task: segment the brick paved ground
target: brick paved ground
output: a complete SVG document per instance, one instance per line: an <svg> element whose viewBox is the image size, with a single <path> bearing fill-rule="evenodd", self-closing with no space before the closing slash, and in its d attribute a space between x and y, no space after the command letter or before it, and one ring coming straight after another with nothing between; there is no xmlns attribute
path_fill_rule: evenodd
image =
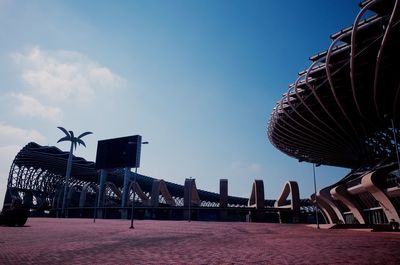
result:
<svg viewBox="0 0 400 265"><path fill-rule="evenodd" d="M95 224L91 219L66 219L30 218L25 227L0 227L0 264L400 264L400 233L366 232L367 231L315 229L306 225L243 223L192 222L180 221L135 221L135 230L128 229L131 221L119 220L97 220Z"/></svg>

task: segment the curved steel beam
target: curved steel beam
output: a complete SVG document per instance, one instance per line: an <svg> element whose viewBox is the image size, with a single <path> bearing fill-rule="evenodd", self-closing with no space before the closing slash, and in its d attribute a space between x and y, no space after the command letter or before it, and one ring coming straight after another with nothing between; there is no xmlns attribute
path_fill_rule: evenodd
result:
<svg viewBox="0 0 400 265"><path fill-rule="evenodd" d="M381 116L378 104L377 93L378 83L379 77L380 63L382 58L382 54L387 42L388 37L390 33L395 15L399 12L399 0L396 0L396 1L387 26L379 49L378 52L376 59L374 84L373 87L374 102L377 115L379 118Z"/></svg>
<svg viewBox="0 0 400 265"><path fill-rule="evenodd" d="M350 64L350 74L351 86L353 94L353 99L358 111L360 115L363 119L366 119L364 115L363 114L358 101L355 86L355 79L354 75L355 61L356 39L356 34L358 29L358 25L360 21L360 20L367 10L373 5L381 1L382 0L373 0L365 5L360 11L357 15L353 24L353 26L351 34L351 43Z"/></svg>

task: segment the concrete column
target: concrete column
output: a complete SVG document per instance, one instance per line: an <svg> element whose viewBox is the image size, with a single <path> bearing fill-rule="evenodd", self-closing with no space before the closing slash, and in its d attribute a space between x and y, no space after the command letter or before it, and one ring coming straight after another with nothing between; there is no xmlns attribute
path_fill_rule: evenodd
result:
<svg viewBox="0 0 400 265"><path fill-rule="evenodd" d="M335 199L339 200L346 205L353 214L353 216L357 219L360 224L365 224L365 219L361 211L361 207L359 207L357 202L353 199L351 194L347 191L347 189L344 185L340 185L331 189L330 193Z"/></svg>
<svg viewBox="0 0 400 265"><path fill-rule="evenodd" d="M367 174L362 178L361 183L364 188L377 200L382 207L385 214L389 222L392 220L397 221L395 222L400 222L399 214L397 212L395 207L391 201L385 193L379 187L379 181L384 176L379 176L379 175L376 171Z"/></svg>
<svg viewBox="0 0 400 265"><path fill-rule="evenodd" d="M228 180L226 179L220 179L220 198L219 207L223 207L224 208L228 207Z"/></svg>
<svg viewBox="0 0 400 265"><path fill-rule="evenodd" d="M122 193L121 206L122 210L121 211L121 219L127 219L128 215L127 209L124 208L126 207L129 194L129 185L131 174L130 168L126 167L125 169L124 167L124 180Z"/></svg>
<svg viewBox="0 0 400 265"><path fill-rule="evenodd" d="M323 202L322 206L324 206L327 213L332 223L337 223L340 221L345 224L345 221L342 214L339 209L336 205L330 193L331 186L318 191L317 194L319 202ZM330 208L331 210L328 209Z"/></svg>
<svg viewBox="0 0 400 265"><path fill-rule="evenodd" d="M253 183L251 195L249 201L248 206L253 207L254 207L257 209L263 209L264 207L265 198L263 181L261 180L255 180Z"/></svg>
<svg viewBox="0 0 400 265"><path fill-rule="evenodd" d="M97 216L98 218L102 218L103 216L103 211L102 207L104 206L103 204L104 192L104 188L107 176L107 170L103 169L101 169L100 172L100 180L98 194L98 200L97 204L98 208Z"/></svg>
<svg viewBox="0 0 400 265"><path fill-rule="evenodd" d="M250 211L249 215L252 222L256 222L263 221L264 219L264 210L265 198L263 181L261 180L256 180L253 182L252 191L249 199L248 206L253 208L254 206L255 210Z"/></svg>
<svg viewBox="0 0 400 265"><path fill-rule="evenodd" d="M274 204L274 207L279 208L290 208L291 210L290 212L286 210L279 211L280 220L281 224L283 222L291 222L295 223L299 222L300 204L300 199L299 190L297 182L293 181L289 181L285 183L285 184L281 194ZM291 194L292 199L290 205L286 205L287 198Z"/></svg>

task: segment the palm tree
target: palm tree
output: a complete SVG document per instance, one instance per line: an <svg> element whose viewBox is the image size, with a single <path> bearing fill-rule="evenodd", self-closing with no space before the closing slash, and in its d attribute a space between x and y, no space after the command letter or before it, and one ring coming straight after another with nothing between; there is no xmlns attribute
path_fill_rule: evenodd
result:
<svg viewBox="0 0 400 265"><path fill-rule="evenodd" d="M65 137L59 139L57 143L64 141L70 141L71 143L70 150L68 158L66 173L65 179L64 194L63 199L61 216L63 216L65 211L67 196L67 192L69 184L69 178L71 173L72 163L73 154L74 146L76 150L76 148L78 144L86 147L85 143L80 139L87 135L92 134L92 132L85 132L78 136L79 137L74 137L74 133L71 131L68 132L65 128L61 127L56 127L65 133Z"/></svg>

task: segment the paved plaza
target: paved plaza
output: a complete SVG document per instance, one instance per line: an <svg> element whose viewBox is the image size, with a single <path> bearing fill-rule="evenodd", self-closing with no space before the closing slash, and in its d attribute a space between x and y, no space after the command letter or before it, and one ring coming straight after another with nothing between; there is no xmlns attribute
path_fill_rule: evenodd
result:
<svg viewBox="0 0 400 265"><path fill-rule="evenodd" d="M371 232L364 230L341 230L318 229L305 225L259 223L163 221L134 221L135 229L129 229L130 220L96 220L95 224L92 219L66 219L30 218L25 227L0 227L0 264L400 264L400 233L388 232Z"/></svg>

